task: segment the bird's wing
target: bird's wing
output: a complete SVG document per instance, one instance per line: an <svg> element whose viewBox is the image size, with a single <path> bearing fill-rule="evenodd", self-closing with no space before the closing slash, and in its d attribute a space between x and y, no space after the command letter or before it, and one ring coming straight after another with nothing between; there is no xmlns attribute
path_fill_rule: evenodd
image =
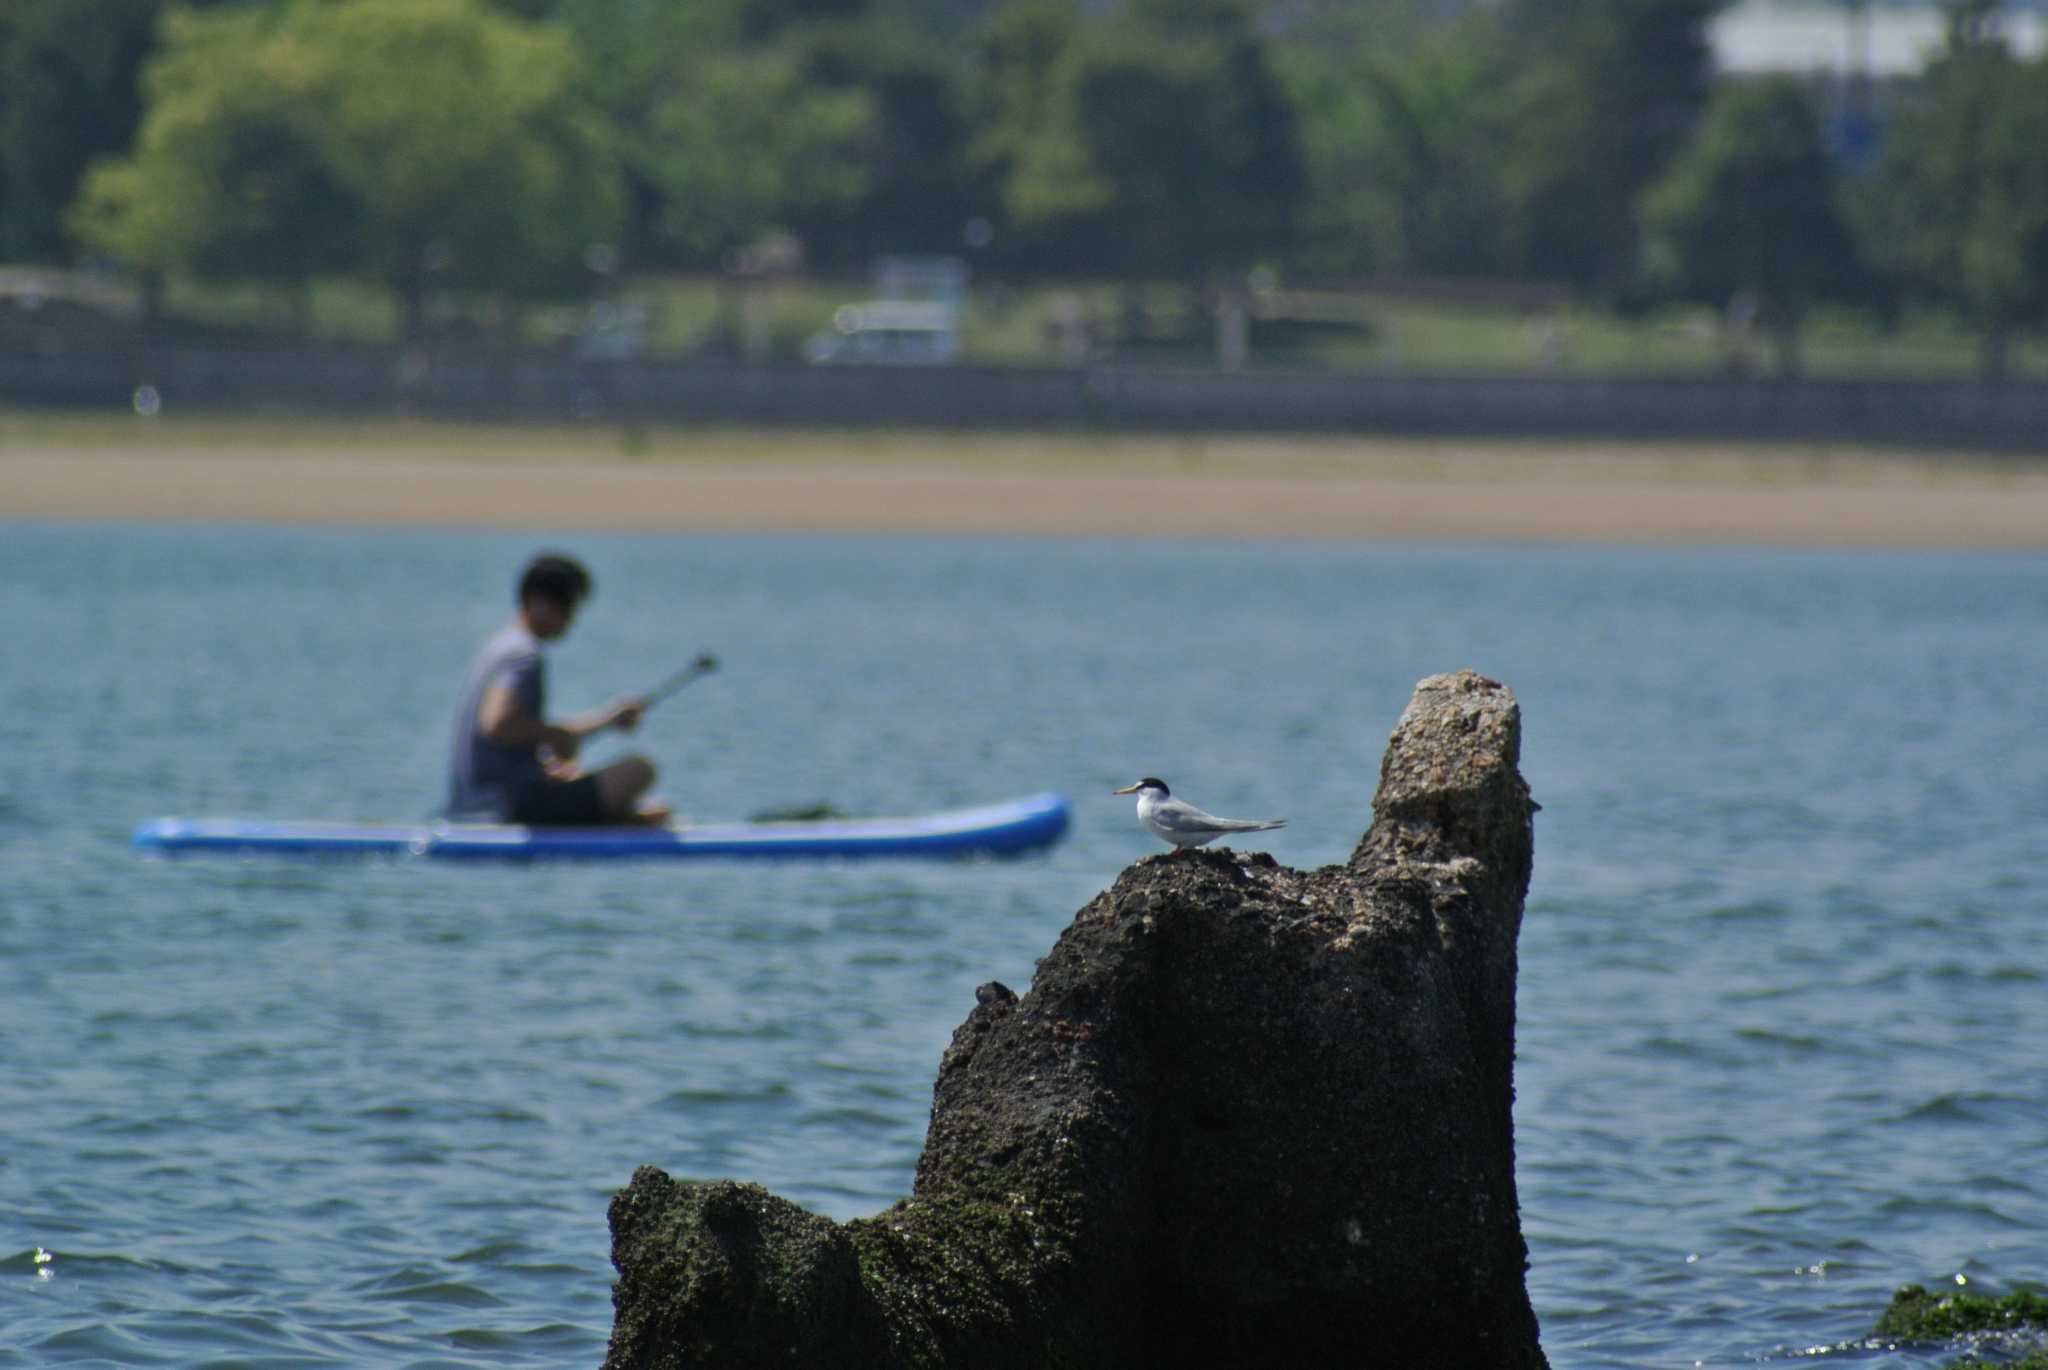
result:
<svg viewBox="0 0 2048 1370"><path fill-rule="evenodd" d="M1286 821L1271 822L1238 820L1215 816L1182 801L1170 801L1157 807L1154 817L1162 826L1184 833L1208 833L1259 830L1281 825Z"/></svg>
<svg viewBox="0 0 2048 1370"><path fill-rule="evenodd" d="M1215 818L1190 804L1177 800L1166 800L1154 806L1151 817L1156 826L1175 832L1195 833L1221 831Z"/></svg>
<svg viewBox="0 0 2048 1370"><path fill-rule="evenodd" d="M1211 822L1222 830L1229 831L1249 831L1275 829L1285 827L1287 820L1243 820L1211 818Z"/></svg>

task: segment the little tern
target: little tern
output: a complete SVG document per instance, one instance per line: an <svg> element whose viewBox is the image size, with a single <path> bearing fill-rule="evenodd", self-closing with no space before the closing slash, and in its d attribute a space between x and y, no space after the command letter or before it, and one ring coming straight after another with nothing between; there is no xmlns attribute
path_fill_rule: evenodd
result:
<svg viewBox="0 0 2048 1370"><path fill-rule="evenodd" d="M1112 792L1119 795L1137 793L1136 813L1140 823L1154 834L1177 849L1200 846L1226 834L1277 829L1285 826L1287 820L1239 820L1215 816L1172 796L1165 782L1154 777L1146 777L1133 785Z"/></svg>

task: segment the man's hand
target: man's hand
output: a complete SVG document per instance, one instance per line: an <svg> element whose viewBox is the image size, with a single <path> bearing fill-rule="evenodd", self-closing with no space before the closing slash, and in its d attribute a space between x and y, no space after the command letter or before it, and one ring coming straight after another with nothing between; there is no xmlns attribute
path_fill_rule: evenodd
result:
<svg viewBox="0 0 2048 1370"><path fill-rule="evenodd" d="M583 734L571 728L546 726L541 746L557 764L573 765L582 741Z"/></svg>
<svg viewBox="0 0 2048 1370"><path fill-rule="evenodd" d="M645 706L644 700L636 696L619 701L614 704L600 727L617 727L622 731L631 732L636 728L641 719Z"/></svg>

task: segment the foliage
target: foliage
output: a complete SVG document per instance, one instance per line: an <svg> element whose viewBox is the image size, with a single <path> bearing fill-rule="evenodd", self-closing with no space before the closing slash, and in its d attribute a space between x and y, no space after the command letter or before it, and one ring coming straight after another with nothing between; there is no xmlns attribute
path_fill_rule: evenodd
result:
<svg viewBox="0 0 2048 1370"><path fill-rule="evenodd" d="M1650 269L1676 295L1721 307L1741 295L1754 301L1760 321L1779 339L1781 372L1797 371L1797 332L1806 313L1819 299L1849 297L1853 252L1848 229L1833 200L1834 177L1818 117L1800 84L1788 77L1723 85L1709 106L1697 136L1646 195L1642 218L1651 240Z"/></svg>
<svg viewBox="0 0 2048 1370"><path fill-rule="evenodd" d="M1945 1340L1972 1333L2030 1327L2048 1329L2048 1298L2024 1290L1996 1298L1962 1292L1938 1294L1916 1284L1898 1289L1873 1331L1876 1336L1923 1340Z"/></svg>
<svg viewBox="0 0 2048 1370"><path fill-rule="evenodd" d="M1532 278L1562 280L1610 295L1621 293L1636 272L1636 199L1684 143L1709 92L1710 68L1705 26L1720 0L1507 0L1502 38L1517 67L1507 93L1509 104L1501 189L1509 207L1510 269Z"/></svg>
<svg viewBox="0 0 2048 1370"><path fill-rule="evenodd" d="M1911 293L1954 310L1984 338L1983 367L1992 376L2004 372L2011 333L2048 315L2048 115L2048 57L2022 63L1988 25L1984 0L1952 5L1948 41L1887 137L1873 194L1865 201L1866 230L1882 261L1902 279Z"/></svg>
<svg viewBox="0 0 2048 1370"><path fill-rule="evenodd" d="M141 107L136 75L149 49L162 0L8 0L0 19L0 253L37 260L60 261L64 255L63 219L90 161L124 150L134 133Z"/></svg>
<svg viewBox="0 0 2048 1370"><path fill-rule="evenodd" d="M1307 184L1297 262L1317 275L1486 275L1501 271L1505 249L1498 155L1504 111L1499 97L1504 64L1493 25L1474 15L1451 24L1393 23L1375 11L1339 9L1290 37L1281 53L1281 69L1300 117Z"/></svg>
<svg viewBox="0 0 2048 1370"><path fill-rule="evenodd" d="M1076 113L1063 88L1065 65L1081 37L1083 19L1072 0L1016 0L995 10L974 39L971 117L974 133L965 151L965 162L994 216L1022 236L1002 235L1002 255L1014 268L1046 267L1093 249L1080 225L1109 203L1111 188L1088 164L1083 139L1074 122Z"/></svg>
<svg viewBox="0 0 2048 1370"><path fill-rule="evenodd" d="M1591 300L1648 303L1641 287L1716 304L1751 294L1787 348L1813 305L1845 296L1953 318L1983 339L1982 366L1997 374L2048 314L2048 58L2022 62L1997 37L1997 0L1954 0L1949 43L1922 78L1899 83L1880 165L1844 183L1788 86L1723 79L1712 101L1703 26L1721 0L1000 0L174 0L0 0L0 258L107 254L159 278L308 291L317 277L381 283L399 293L416 328L427 300L577 298L597 280L588 266L709 268L769 235L795 234L813 265L850 273L879 253L970 251L978 272L1014 277L1172 282L1186 299L1261 264L1296 277L1495 277L1571 283ZM1407 356L1394 330L1346 344ZM1854 211L1845 231L1828 186Z"/></svg>
<svg viewBox="0 0 2048 1370"><path fill-rule="evenodd" d="M300 68L272 38L272 23L263 15L234 12L208 16L177 12L167 18L167 46L149 70L149 109L133 157L95 168L71 217L78 237L88 246L150 273L184 270L214 280L243 279L295 284L354 265L364 209L327 163Z"/></svg>
<svg viewBox="0 0 2048 1370"><path fill-rule="evenodd" d="M978 145L983 161L999 174L999 194L1008 219L1024 235L1091 249L1112 273L1194 280L1285 253L1305 180L1295 118L1248 9L1229 0L1140 0L1128 13L1104 19L1065 18L1040 5L1022 22L997 27L983 43L983 60L993 65L993 126Z"/></svg>
<svg viewBox="0 0 2048 1370"><path fill-rule="evenodd" d="M726 53L697 65L652 112L647 138L638 150L636 165L663 203L654 231L674 261L709 264L771 232L845 211L868 190L869 180L857 152L876 122L872 100L862 90L822 90L805 83L794 55L782 51L763 49Z"/></svg>
<svg viewBox="0 0 2048 1370"><path fill-rule="evenodd" d="M689 5L645 5L626 0L562 0L560 14L591 59L596 95L620 136L634 197L631 242L638 261L700 267L766 235L790 231L805 239L812 261L851 267L880 252L955 248L964 212L960 151L965 138L950 61L908 25L868 16L860 0L709 0Z"/></svg>
<svg viewBox="0 0 2048 1370"><path fill-rule="evenodd" d="M873 114L858 154L868 191L841 213L797 212L791 219L818 262L843 268L863 267L873 256L893 252L937 253L958 250L969 206L962 173L967 137L957 73L951 58L912 30L877 18L793 28L782 39L800 53L806 82L824 95L863 95Z"/></svg>
<svg viewBox="0 0 2048 1370"><path fill-rule="evenodd" d="M705 0L687 5L649 4L642 0L555 0L554 20L567 32L584 61L586 91L609 126L616 141L625 191L625 219L619 235L621 262L675 265L680 250L660 220L668 200L652 158L662 149L655 128L656 110L690 84L694 65L707 64L739 43L742 21L736 4Z"/></svg>
<svg viewBox="0 0 2048 1370"><path fill-rule="evenodd" d="M586 251L610 242L618 221L619 189L608 132L581 95L577 57L562 35L490 16L475 0L301 0L292 10L298 52L314 73L310 83L337 174L363 199L371 226L366 255L375 274L416 300L430 270L452 284L520 296L545 296L582 282Z"/></svg>
<svg viewBox="0 0 2048 1370"><path fill-rule="evenodd" d="M150 69L151 108L133 156L99 169L74 221L86 240L144 267L232 278L291 278L346 265L386 282L406 300L409 329L419 329L430 285L524 300L578 289L587 278L586 254L617 231L619 187L607 133L576 85L580 67L564 36L492 14L475 0L297 0L282 9L183 17L167 26L165 51Z"/></svg>
<svg viewBox="0 0 2048 1370"><path fill-rule="evenodd" d="M14 212L10 210L9 175L15 132L10 112L11 66L15 49L18 15L11 9L0 7L0 260L8 256L14 234L12 227Z"/></svg>

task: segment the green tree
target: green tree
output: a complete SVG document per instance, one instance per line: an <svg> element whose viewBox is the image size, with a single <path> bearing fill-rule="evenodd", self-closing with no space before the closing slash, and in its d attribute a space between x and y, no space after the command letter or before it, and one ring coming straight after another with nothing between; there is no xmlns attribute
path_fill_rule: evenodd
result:
<svg viewBox="0 0 2048 1370"><path fill-rule="evenodd" d="M1515 269L1526 275L1568 281L1590 290L1619 294L1633 280L1636 266L1638 197L1687 139L1708 94L1711 72L1705 25L1723 0L1510 0L1502 12L1503 40L1517 75L1508 91L1510 113L1501 162Z"/></svg>
<svg viewBox="0 0 2048 1370"><path fill-rule="evenodd" d="M588 61L594 92L619 137L629 193L628 258L640 262L701 268L735 245L781 230L816 239L809 246L826 259L858 257L866 221L898 197L887 155L903 143L897 99L876 75L881 56L907 48L925 66L937 63L918 34L867 14L867 0L692 0L688 5L629 0L555 0L554 14L569 28ZM954 189L951 162L932 173ZM918 160L904 155L897 164L915 168Z"/></svg>
<svg viewBox="0 0 2048 1370"><path fill-rule="evenodd" d="M1990 21L1998 6L1986 0L1951 5L1947 44L1903 104L1886 139L1872 193L1861 202L1872 255L1899 279L1909 294L1952 310L1982 337L1981 368L1987 379L2004 375L2014 332L2041 324L2048 311L2048 57L2024 63L2013 55Z"/></svg>
<svg viewBox="0 0 2048 1370"><path fill-rule="evenodd" d="M1084 19L1071 0L1014 0L994 10L977 30L972 43L969 119L972 133L964 155L981 210L996 226L997 257L1014 271L1075 273L1103 253L1103 245L1089 235L1113 191L1092 165L1066 88L1072 51L1081 40Z"/></svg>
<svg viewBox="0 0 2048 1370"><path fill-rule="evenodd" d="M1105 20L1080 19L1062 38L1056 22L1040 17L1035 35L1043 48L1011 47L1010 90L995 127L977 146L1005 174L999 190L1009 219L1022 233L1042 235L1091 254L1076 267L1198 283L1286 253L1305 180L1295 119L1250 10L1230 0L1144 0L1125 15Z"/></svg>
<svg viewBox="0 0 2048 1370"><path fill-rule="evenodd" d="M14 11L0 6L0 140L7 138L13 128L9 110L9 98L12 55L18 18ZM14 212L10 207L8 183L9 176L10 150L4 141L0 141L0 261L7 258L14 233L12 228Z"/></svg>
<svg viewBox="0 0 2048 1370"><path fill-rule="evenodd" d="M798 228L817 260L840 266L857 266L882 253L956 251L970 204L964 172L968 136L959 88L957 60L895 17L878 13L850 21L819 23L789 30L780 41L801 53L805 84L819 92L862 95L873 114L857 156L869 182L865 194L842 211L798 216Z"/></svg>
<svg viewBox="0 0 2048 1370"><path fill-rule="evenodd" d="M1798 373L1800 327L1810 307L1822 298L1846 298L1855 283L1852 238L1835 201L1835 178L1818 116L1800 84L1790 78L1778 77L1727 84L1712 99L1695 138L1645 194L1643 214L1651 275L1674 294L1725 308L1738 295L1753 300L1759 321L1775 342L1780 374Z"/></svg>
<svg viewBox="0 0 2048 1370"><path fill-rule="evenodd" d="M663 134L656 131L656 112L694 83L696 69L740 44L741 17L736 0L702 0L688 5L647 3L643 0L558 0L554 18L571 36L584 61L589 92L616 140L625 194L625 219L620 232L620 260L638 265L675 264L684 251L661 219L669 201L656 160L666 151Z"/></svg>
<svg viewBox="0 0 2048 1370"><path fill-rule="evenodd" d="M1490 14L1468 14L1454 22L1430 23L1398 6L1391 18L1376 8L1335 7L1288 31L1280 66L1300 118L1307 180L1297 261L1316 274L1491 275L1502 270L1506 252L1498 154L1503 123L1501 50Z"/></svg>
<svg viewBox="0 0 2048 1370"><path fill-rule="evenodd" d="M259 14L174 12L166 18L166 50L148 69L148 108L133 156L97 166L87 179L69 220L81 243L155 277L181 271L212 280L243 280L303 288L316 275L342 273L358 265L364 222L362 203L341 181L326 155L303 64L289 61L289 46L274 41L270 18Z"/></svg>
<svg viewBox="0 0 2048 1370"><path fill-rule="evenodd" d="M577 292L588 281L587 253L617 232L620 193L608 132L578 86L580 67L565 35L493 13L476 0L296 0L282 9L186 19L168 26L166 50L151 71L153 100L136 153L99 171L76 221L93 240L146 268L259 279L287 279L345 261L400 293L409 335L422 332L429 290L468 291L513 302Z"/></svg>
<svg viewBox="0 0 2048 1370"><path fill-rule="evenodd" d="M660 198L656 231L673 259L713 265L725 254L776 230L793 231L851 209L870 188L869 172L859 156L876 120L872 101L865 91L820 89L804 83L797 54L770 48L721 52L698 65L653 112L638 166Z"/></svg>
<svg viewBox="0 0 2048 1370"><path fill-rule="evenodd" d="M484 292L515 300L574 294L586 283L589 250L613 242L620 223L621 191L611 134L585 95L577 54L563 33L495 15L476 0L299 0L290 10L285 40L309 70L308 91L320 114L323 145L338 178L365 206L365 258L372 273L401 293L410 333L421 331L428 291L438 286Z"/></svg>
<svg viewBox="0 0 2048 1370"><path fill-rule="evenodd" d="M161 0L9 0L0 22L0 256L57 262L69 256L63 218L91 161L126 149L139 118L138 71L151 48Z"/></svg>

